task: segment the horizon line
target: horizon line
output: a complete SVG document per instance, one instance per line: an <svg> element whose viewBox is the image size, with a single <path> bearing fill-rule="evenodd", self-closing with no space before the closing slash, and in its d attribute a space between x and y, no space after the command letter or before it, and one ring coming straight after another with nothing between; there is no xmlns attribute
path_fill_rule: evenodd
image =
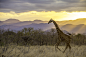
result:
<svg viewBox="0 0 86 57"><path fill-rule="evenodd" d="M21 20L14 18L10 18L2 21L5 21L11 19L12 20L13 19L21 21ZM35 20L40 21L44 21L39 19L35 19L33 20L28 20L31 21L37 21ZM77 18L79 19L75 19L75 20L82 19L86 19L86 18ZM70 21L70 20L60 20L63 21ZM26 21L28 21L27 19ZM72 19L71 22L72 21L73 21ZM1 21L1 20L0 19L0 21ZM59 21L59 20L58 19L58 21ZM23 21L22 20L22 22L23 22Z"/></svg>

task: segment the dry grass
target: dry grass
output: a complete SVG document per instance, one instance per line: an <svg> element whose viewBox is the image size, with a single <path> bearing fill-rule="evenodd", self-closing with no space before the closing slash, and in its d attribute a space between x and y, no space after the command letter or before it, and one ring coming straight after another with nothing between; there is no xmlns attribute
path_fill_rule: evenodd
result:
<svg viewBox="0 0 86 57"><path fill-rule="evenodd" d="M27 46L23 46L11 45L12 46L0 47L0 56L5 55L3 56L10 57L86 57L86 53L85 55L86 51L86 46L81 45L83 46L72 46L72 48L70 52L68 48L65 53L63 53L60 51L59 50L55 51L55 47L53 46L29 46L31 47ZM60 46L58 47L62 50L64 50L65 46Z"/></svg>

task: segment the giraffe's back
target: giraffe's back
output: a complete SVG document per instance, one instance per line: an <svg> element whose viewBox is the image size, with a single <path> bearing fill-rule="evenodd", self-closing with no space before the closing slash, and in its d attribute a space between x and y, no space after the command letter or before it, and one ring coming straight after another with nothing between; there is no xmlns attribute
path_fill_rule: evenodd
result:
<svg viewBox="0 0 86 57"><path fill-rule="evenodd" d="M69 42L71 38L71 37L65 34L61 34L61 39L62 41L66 41Z"/></svg>

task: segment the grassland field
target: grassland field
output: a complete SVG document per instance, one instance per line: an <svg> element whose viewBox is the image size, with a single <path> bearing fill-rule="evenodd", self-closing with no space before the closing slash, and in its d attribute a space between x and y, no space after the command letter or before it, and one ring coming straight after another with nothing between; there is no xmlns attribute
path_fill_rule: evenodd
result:
<svg viewBox="0 0 86 57"><path fill-rule="evenodd" d="M56 52L55 47L56 46L44 46L46 45L42 46L21 46L13 45L10 45L6 46L0 46L0 57L4 56L7 57L86 57L86 46L84 45L78 46L76 45L72 46L72 48L70 52L68 48L65 53L60 52L62 51L57 50ZM65 46L59 46L59 48L63 51L65 48Z"/></svg>

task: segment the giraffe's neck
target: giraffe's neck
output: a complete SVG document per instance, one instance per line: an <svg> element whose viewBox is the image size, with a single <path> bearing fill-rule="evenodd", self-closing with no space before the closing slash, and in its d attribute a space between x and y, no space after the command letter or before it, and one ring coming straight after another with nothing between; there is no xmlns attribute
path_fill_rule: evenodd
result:
<svg viewBox="0 0 86 57"><path fill-rule="evenodd" d="M62 32L56 22L53 20L53 22L56 28L57 32Z"/></svg>

